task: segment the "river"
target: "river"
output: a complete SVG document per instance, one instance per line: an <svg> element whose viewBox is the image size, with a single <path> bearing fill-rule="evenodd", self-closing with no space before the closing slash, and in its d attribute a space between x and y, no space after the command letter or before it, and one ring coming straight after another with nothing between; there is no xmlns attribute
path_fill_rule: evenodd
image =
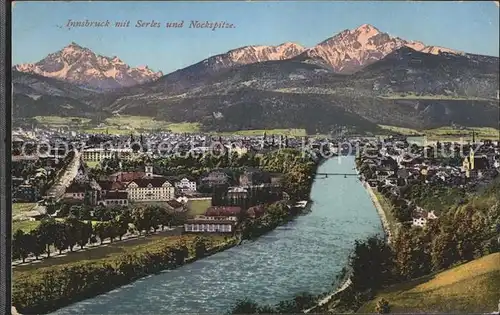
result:
<svg viewBox="0 0 500 315"><path fill-rule="evenodd" d="M312 188L311 197L313 201L312 212L297 219L257 239L174 270L166 271L160 274L147 277L103 295L74 304L57 311L52 314L129 314L160 313L164 314L185 313L226 313L237 299L248 297L260 303L275 303L292 297L297 293L305 291L317 294L331 290L335 275L344 267L355 240L365 238L376 233L382 233L381 222L369 196L356 176L331 176L327 178L317 178ZM318 173L353 173L354 157L341 157L328 160L320 166Z"/></svg>

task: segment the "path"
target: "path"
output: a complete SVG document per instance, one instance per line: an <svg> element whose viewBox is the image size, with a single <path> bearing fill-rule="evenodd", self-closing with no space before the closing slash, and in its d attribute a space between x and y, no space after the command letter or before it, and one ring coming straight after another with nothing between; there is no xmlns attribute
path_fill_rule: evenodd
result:
<svg viewBox="0 0 500 315"><path fill-rule="evenodd" d="M385 212L377 197L373 191L372 187L365 182L363 185L369 193L373 203L376 208L381 220L383 228L386 234L387 238L387 243L389 244L391 243L392 235L389 223L388 222Z"/></svg>
<svg viewBox="0 0 500 315"><path fill-rule="evenodd" d="M123 236L122 240L116 239L112 242L108 239L104 240L102 244L100 242L93 244L87 243L83 249L76 245L72 252L68 249L64 250L60 253L57 251L51 253L50 259L62 257L72 253L81 252L98 248L106 246L112 244L118 244L135 239L148 237L154 235L159 235L163 233L170 232L175 230L175 228L170 228L166 227L163 231L159 230L146 236L147 235L142 234L142 235L128 233ZM46 254L44 256L40 256L38 260L34 256L30 256L26 258L24 263L20 260L16 260L12 261L12 268L15 268L17 266L24 266L37 263L47 259Z"/></svg>
<svg viewBox="0 0 500 315"><path fill-rule="evenodd" d="M313 307L304 311L304 313L308 313L312 310L318 307L320 307L331 301L332 298L339 293L347 289L352 283L351 279L350 278L346 280L341 287L321 300Z"/></svg>
<svg viewBox="0 0 500 315"><path fill-rule="evenodd" d="M68 163L63 172L59 177L52 187L47 191L47 196L56 198L56 200L61 198L64 194L66 189L71 183L76 176L80 166L80 162L81 154L78 150L74 150L74 156L72 160Z"/></svg>

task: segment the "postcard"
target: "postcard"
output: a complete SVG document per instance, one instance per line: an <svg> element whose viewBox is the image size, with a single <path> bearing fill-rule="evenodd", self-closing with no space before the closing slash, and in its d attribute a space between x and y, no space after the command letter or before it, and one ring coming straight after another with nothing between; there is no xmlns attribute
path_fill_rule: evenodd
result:
<svg viewBox="0 0 500 315"><path fill-rule="evenodd" d="M169 2L125 1L23 1L12 4L12 246L12 312L19 314L146 314L449 313L500 312L500 238L499 1L425 1L322 1Z"/></svg>

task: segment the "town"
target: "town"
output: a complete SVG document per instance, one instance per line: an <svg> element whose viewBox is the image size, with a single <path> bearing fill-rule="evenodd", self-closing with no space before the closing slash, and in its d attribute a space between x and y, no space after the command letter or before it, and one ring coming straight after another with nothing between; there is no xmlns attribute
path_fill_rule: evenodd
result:
<svg viewBox="0 0 500 315"><path fill-rule="evenodd" d="M192 259L200 258L268 232L299 214L307 213L312 202L309 197L312 183L324 177L353 175L363 183L380 215L388 244L414 230L422 229L448 212L452 204L466 204L469 194L488 186L498 175L500 163L499 142L476 139L474 134L463 143L441 142L419 144L407 136L393 135L382 137L297 137L269 134L254 136L158 133L120 135L96 134L79 134L69 131L38 129L28 131L17 129L13 139L12 175L13 189L13 266L18 268L57 256L72 254L86 248L99 248L106 244L122 242L156 235L165 240L187 237L172 249L173 260L167 260L168 266L176 266ZM316 168L327 159L340 156L355 156L356 167L349 173L317 173ZM194 250L193 258L189 252L183 243ZM144 273L129 275L134 279Z"/></svg>

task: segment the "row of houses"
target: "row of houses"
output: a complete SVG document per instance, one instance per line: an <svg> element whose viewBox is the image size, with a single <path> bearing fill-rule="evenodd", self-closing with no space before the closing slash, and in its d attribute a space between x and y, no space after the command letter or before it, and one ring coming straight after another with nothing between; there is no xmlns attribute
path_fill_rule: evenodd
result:
<svg viewBox="0 0 500 315"><path fill-rule="evenodd" d="M164 202L174 200L178 192L185 193L191 191L196 191L196 182L188 179L184 178L177 182L173 183L163 176L154 174L153 167L149 165L145 166L145 172L121 172L111 175L107 180L97 181L89 179L84 166L82 164L74 181L66 190L63 198L83 201L86 198L90 204L101 204L106 206L123 205L127 205L131 202Z"/></svg>
<svg viewBox="0 0 500 315"><path fill-rule="evenodd" d="M463 188L483 185L499 174L500 160L499 144L491 141L484 141L463 146L456 146L452 143L438 143L433 146L419 147L415 145L410 146L403 138L398 141L390 138L371 146L378 154L364 154L370 149L366 149L361 156L362 164L371 170L366 174L370 174L366 180L370 186L375 187L382 185L389 189L395 197L399 196L399 188L415 182L423 182L427 184L438 184L450 187L459 187ZM424 226L430 220L438 218L432 209L423 209L416 207L412 214L412 225L417 226ZM450 154L448 159L432 153L436 152L461 153L464 151L468 154L461 158L459 154ZM407 153L412 149L411 156ZM405 200L408 204L412 202Z"/></svg>

